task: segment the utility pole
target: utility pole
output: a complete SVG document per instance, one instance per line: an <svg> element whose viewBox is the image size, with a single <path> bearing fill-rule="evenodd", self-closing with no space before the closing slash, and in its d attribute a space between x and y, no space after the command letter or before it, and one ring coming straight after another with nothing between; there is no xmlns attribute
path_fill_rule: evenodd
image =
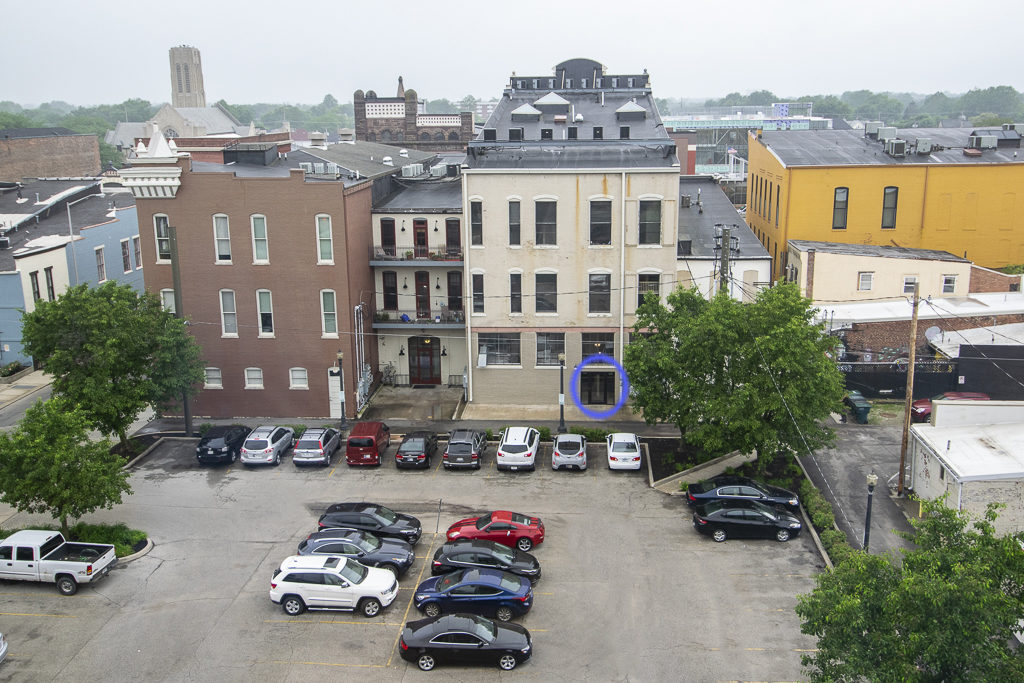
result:
<svg viewBox="0 0 1024 683"><path fill-rule="evenodd" d="M912 315L910 331L909 362L907 372L906 394L905 399L905 413L902 437L897 489L897 495L902 496L904 491L905 467L912 411L914 376L916 356L916 336L918 316L918 284L915 280L913 287Z"/></svg>
<svg viewBox="0 0 1024 683"><path fill-rule="evenodd" d="M722 224L721 247L721 263L719 291L725 291L729 294L730 251L731 253L731 230L729 226Z"/></svg>
<svg viewBox="0 0 1024 683"><path fill-rule="evenodd" d="M175 318L184 319L182 300L181 283L176 227L168 225L168 234L171 252L172 278L172 283L174 295ZM192 436L192 418L188 388L184 388L182 396L182 404L186 436Z"/></svg>

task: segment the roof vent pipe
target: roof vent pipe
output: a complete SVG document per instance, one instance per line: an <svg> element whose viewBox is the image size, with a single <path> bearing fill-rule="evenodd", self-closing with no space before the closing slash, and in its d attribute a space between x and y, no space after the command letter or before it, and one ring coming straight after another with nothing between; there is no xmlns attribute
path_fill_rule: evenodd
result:
<svg viewBox="0 0 1024 683"><path fill-rule="evenodd" d="M600 103L602 107L604 106L605 102L604 103L605 98L604 95L604 91L602 90L601 92Z"/></svg>

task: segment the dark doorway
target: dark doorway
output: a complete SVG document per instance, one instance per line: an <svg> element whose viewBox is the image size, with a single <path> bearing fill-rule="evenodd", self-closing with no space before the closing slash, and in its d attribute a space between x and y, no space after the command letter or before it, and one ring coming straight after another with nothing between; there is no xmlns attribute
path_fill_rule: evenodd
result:
<svg viewBox="0 0 1024 683"><path fill-rule="evenodd" d="M420 384L439 385L441 381L440 355L441 351L439 337L410 337L408 341L410 350L409 361L410 384L415 385Z"/></svg>
<svg viewBox="0 0 1024 683"><path fill-rule="evenodd" d="M417 318L430 318L430 292L429 273L426 271L416 271L415 276L415 284L416 302Z"/></svg>
<svg viewBox="0 0 1024 683"><path fill-rule="evenodd" d="M448 258L453 258L461 256L461 240L460 221L456 218L448 218L446 221L446 253Z"/></svg>
<svg viewBox="0 0 1024 683"><path fill-rule="evenodd" d="M395 221L391 218L382 218L380 223L381 229L381 246L384 256L397 257L395 226Z"/></svg>
<svg viewBox="0 0 1024 683"><path fill-rule="evenodd" d="M584 404L593 405L612 405L615 401L615 371L609 372L582 372L580 378L580 399Z"/></svg>
<svg viewBox="0 0 1024 683"><path fill-rule="evenodd" d="M427 223L426 219L414 219L413 223L414 237L414 243L415 257L420 258L424 258L429 256Z"/></svg>

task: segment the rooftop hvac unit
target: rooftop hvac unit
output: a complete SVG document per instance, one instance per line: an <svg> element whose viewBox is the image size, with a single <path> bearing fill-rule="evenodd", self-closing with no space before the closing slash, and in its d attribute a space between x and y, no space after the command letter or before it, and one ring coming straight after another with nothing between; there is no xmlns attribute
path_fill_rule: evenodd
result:
<svg viewBox="0 0 1024 683"><path fill-rule="evenodd" d="M307 173L313 173L313 166L311 162L299 162L299 168Z"/></svg>
<svg viewBox="0 0 1024 683"><path fill-rule="evenodd" d="M932 141L928 138L917 138L915 142L915 149L917 154L922 155L930 154L933 148Z"/></svg>
<svg viewBox="0 0 1024 683"><path fill-rule="evenodd" d="M995 149L998 144L998 140L997 136L993 135L984 135L980 137L981 141L980 148L983 149Z"/></svg>
<svg viewBox="0 0 1024 683"><path fill-rule="evenodd" d="M10 237L6 236L0 236L0 250L10 249Z"/></svg>
<svg viewBox="0 0 1024 683"><path fill-rule="evenodd" d="M314 174L324 174L325 170L325 164L321 162L314 162L313 164Z"/></svg>
<svg viewBox="0 0 1024 683"><path fill-rule="evenodd" d="M423 174L424 171L423 166L420 162L416 164L409 164L402 167L402 177L414 177Z"/></svg>
<svg viewBox="0 0 1024 683"><path fill-rule="evenodd" d="M891 139L896 138L897 134L897 129L894 127L890 127L882 126L877 129L877 140L883 141Z"/></svg>
<svg viewBox="0 0 1024 683"><path fill-rule="evenodd" d="M882 125L882 122L878 121L865 122L865 137L871 137L877 139L877 134L879 129Z"/></svg>
<svg viewBox="0 0 1024 683"><path fill-rule="evenodd" d="M993 149L997 147L997 140L996 136L988 135L981 135L979 136L969 136L968 147L974 149Z"/></svg>
<svg viewBox="0 0 1024 683"><path fill-rule="evenodd" d="M895 158L902 158L906 156L906 152L907 142L899 139L889 139L885 141L885 149L886 153Z"/></svg>
<svg viewBox="0 0 1024 683"><path fill-rule="evenodd" d="M446 175L447 171L446 166L438 164L430 168L430 177L442 177Z"/></svg>

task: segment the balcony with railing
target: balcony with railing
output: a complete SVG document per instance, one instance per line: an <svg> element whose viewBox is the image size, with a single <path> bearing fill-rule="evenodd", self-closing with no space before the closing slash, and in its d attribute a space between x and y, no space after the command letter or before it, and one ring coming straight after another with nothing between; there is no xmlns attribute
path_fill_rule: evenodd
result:
<svg viewBox="0 0 1024 683"><path fill-rule="evenodd" d="M455 310L445 307L431 309L409 310L379 310L374 313L373 329L394 329L410 327L430 327L440 329L465 329L465 312L461 310Z"/></svg>
<svg viewBox="0 0 1024 683"><path fill-rule="evenodd" d="M404 246L374 244L369 255L371 266L421 266L427 263L442 263L449 266L461 266L463 259L463 251L461 246L444 244Z"/></svg>

